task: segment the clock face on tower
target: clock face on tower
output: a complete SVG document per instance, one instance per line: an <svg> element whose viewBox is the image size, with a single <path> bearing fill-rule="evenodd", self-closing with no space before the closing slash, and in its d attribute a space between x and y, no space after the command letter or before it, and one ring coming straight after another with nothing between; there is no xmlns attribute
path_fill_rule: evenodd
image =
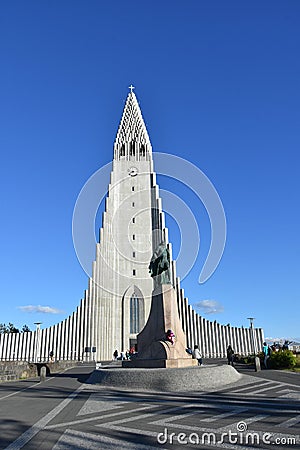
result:
<svg viewBox="0 0 300 450"><path fill-rule="evenodd" d="M138 169L135 167L130 167L128 170L130 176L136 176L138 172Z"/></svg>

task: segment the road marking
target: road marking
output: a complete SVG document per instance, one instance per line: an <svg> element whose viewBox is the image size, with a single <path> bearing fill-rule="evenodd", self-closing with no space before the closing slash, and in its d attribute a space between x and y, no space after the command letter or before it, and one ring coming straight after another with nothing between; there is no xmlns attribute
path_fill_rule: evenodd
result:
<svg viewBox="0 0 300 450"><path fill-rule="evenodd" d="M130 433L135 436L137 435L155 437L157 443L157 439L159 432L153 432L145 430L141 430L139 429L112 425L109 424L105 429L109 429L113 431L126 433L128 436ZM220 449L221 448L233 450L249 450L251 449L256 450L252 447L246 446L241 446L236 444L232 445L231 444L221 443L223 444L218 444ZM193 433L200 432L199 437L201 438L203 432L210 433L216 431L213 429L207 428L187 427L185 424L184 431L189 428ZM178 428L182 432L183 430L182 425L176 425L170 424L170 427L174 428ZM205 442L205 446L215 448L215 443ZM101 450L111 450L111 448L101 447ZM172 438L172 442L176 443L176 439ZM161 450L167 450L163 448L159 447ZM64 448L59 450L65 450L65 446ZM169 443L169 439L166 443L167 444ZM157 445L155 448L158 449ZM167 437L170 438L170 436Z"/></svg>
<svg viewBox="0 0 300 450"><path fill-rule="evenodd" d="M168 422L165 424L167 429L168 437L172 436L171 429L179 430L177 434L184 432L187 436L189 431L194 434L197 433L200 438L207 433L214 433L217 437L221 437L222 434L231 430L236 430L237 423L232 424L231 428L229 427L211 428L192 426ZM158 436L158 432L155 432L143 429L126 426L122 426L121 421L117 421L104 424L95 425L98 427L102 427L107 433L107 430L116 431L118 434L122 432L128 436L133 435L133 439L136 439L136 435L147 436ZM271 436L271 444L275 443L274 439L277 438L283 439L294 438L296 444L300 444L299 435L276 433L272 430L267 433ZM225 442L219 443L218 441L218 448L222 448L236 450L245 450L254 449L254 447L227 443L225 437ZM255 416L244 421L248 424L253 423L266 417L261 415L262 416ZM261 431L257 430L252 432L258 435L261 443L267 431ZM215 447L215 443L206 441L205 443L206 447ZM110 448L104 447L100 450L110 450ZM139 415L135 419L139 424ZM176 439L175 435L173 441L175 444ZM172 419L177 420L177 416ZM162 428L159 432L163 432ZM152 421L149 425L153 424ZM126 422L129 422L129 418Z"/></svg>
<svg viewBox="0 0 300 450"><path fill-rule="evenodd" d="M296 424L300 422L300 415L298 415L285 421L277 425L279 427L291 427Z"/></svg>
<svg viewBox="0 0 300 450"><path fill-rule="evenodd" d="M39 382L36 383L28 387L24 388L12 393L7 395L0 398L0 401L7 398L11 397L20 393L27 390L40 385L42 384ZM55 378L56 377L46 378L45 382L47 382Z"/></svg>
<svg viewBox="0 0 300 450"><path fill-rule="evenodd" d="M271 414L266 414L262 415L256 415L249 418L243 419L243 422L247 424L248 425L258 421L263 420L271 416L269 415ZM235 422L223 427L222 426L216 429L219 431L228 431L234 429L236 429L237 422Z"/></svg>
<svg viewBox="0 0 300 450"><path fill-rule="evenodd" d="M103 450L110 450L113 448L117 448L123 450L140 450L156 450L158 446L151 446L146 444L142 444L138 442L127 441L118 439L111 437L107 437L103 435L89 433L85 433L73 430L68 429L60 438L53 448L53 450L64 450L67 448L78 448L93 449L97 448ZM146 432L142 434L147 436L156 437L158 433ZM165 448L159 447L163 450Z"/></svg>
<svg viewBox="0 0 300 450"><path fill-rule="evenodd" d="M230 393L238 393L252 389L257 390L264 386L275 383L272 381L268 381L266 382L259 382L249 385L245 386L245 387L233 389ZM248 393L252 393L254 392L250 392Z"/></svg>
<svg viewBox="0 0 300 450"><path fill-rule="evenodd" d="M289 399L293 399L300 400L300 392L298 391L291 391L288 393L286 393L280 396L280 398Z"/></svg>
<svg viewBox="0 0 300 450"><path fill-rule="evenodd" d="M143 411L149 409L158 407L158 405L149 405L147 406L146 406L130 410L131 411L125 410L121 411L99 416L82 419L79 419L68 422L64 422L52 425L49 425L44 428L46 429L54 429L73 425L80 424L93 421L100 419L102 420L108 418L123 415L128 415L128 413ZM135 420L135 417L133 417L132 420ZM147 413L150 414L152 413Z"/></svg>
<svg viewBox="0 0 300 450"><path fill-rule="evenodd" d="M0 401L2 400L13 396L19 394L19 393L27 390L40 385L41 387L41 383L40 381L28 387L18 390L17 391L2 397L0 397ZM59 374L63 373L74 368L75 367L71 367L57 373ZM43 383L44 383L56 378L54 375L53 377L47 378L46 379ZM87 366L80 366L83 367L89 367ZM20 382L23 380L19 380Z"/></svg>
<svg viewBox="0 0 300 450"><path fill-rule="evenodd" d="M74 391L51 411L27 430L6 448L6 450L19 450L25 445L37 434L52 420L77 396L83 388L82 384L78 389Z"/></svg>
<svg viewBox="0 0 300 450"><path fill-rule="evenodd" d="M125 423L150 417L152 413L148 411L148 413L140 415L136 417L132 416L110 422L108 422L104 424L95 425L100 427L104 425L105 425L105 427L110 424L114 424L115 425L119 423ZM168 409L164 409L160 411L154 411L155 414L167 414L190 407L190 405L183 405L185 406L173 407ZM172 416L170 419L174 419ZM157 423L155 422L150 422L153 423Z"/></svg>
<svg viewBox="0 0 300 450"><path fill-rule="evenodd" d="M81 408L77 415L78 416L103 412L112 410L113 409L120 408L129 404L129 401L121 401L119 400L112 403L107 401L108 400L103 400L103 396L99 393L92 393Z"/></svg>
<svg viewBox="0 0 300 450"><path fill-rule="evenodd" d="M209 418L200 419L201 422L211 422L219 420L221 420L224 418L225 418L239 414L239 413L248 411L248 408L236 407L238 408L233 408L233 410L231 411L215 415L216 416L207 417Z"/></svg>
<svg viewBox="0 0 300 450"><path fill-rule="evenodd" d="M266 394L262 393L264 394L261 393L268 390L276 389L280 388L280 386L278 383L277 385L269 386L262 389L259 389L259 392L256 393L256 395L261 396L259 395L263 396Z"/></svg>

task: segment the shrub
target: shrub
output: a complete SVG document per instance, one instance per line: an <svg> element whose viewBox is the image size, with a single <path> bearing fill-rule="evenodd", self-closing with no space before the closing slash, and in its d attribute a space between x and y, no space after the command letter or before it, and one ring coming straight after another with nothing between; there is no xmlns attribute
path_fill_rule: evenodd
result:
<svg viewBox="0 0 300 450"><path fill-rule="evenodd" d="M291 350L281 350L283 351L273 352L268 360L268 366L269 368L278 369L293 368L296 364L296 359Z"/></svg>
<svg viewBox="0 0 300 450"><path fill-rule="evenodd" d="M235 355L234 360L234 362L241 364L253 364L254 362L254 355L249 355L245 356L239 355Z"/></svg>

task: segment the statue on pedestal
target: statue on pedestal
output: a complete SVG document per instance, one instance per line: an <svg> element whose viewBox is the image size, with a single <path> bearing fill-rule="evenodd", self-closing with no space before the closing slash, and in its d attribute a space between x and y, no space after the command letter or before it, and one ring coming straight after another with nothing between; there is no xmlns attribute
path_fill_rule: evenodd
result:
<svg viewBox="0 0 300 450"><path fill-rule="evenodd" d="M155 283L155 287L164 284L171 284L170 263L170 253L165 243L161 242L155 250L151 259L149 266L149 272L151 273L151 277L153 278Z"/></svg>

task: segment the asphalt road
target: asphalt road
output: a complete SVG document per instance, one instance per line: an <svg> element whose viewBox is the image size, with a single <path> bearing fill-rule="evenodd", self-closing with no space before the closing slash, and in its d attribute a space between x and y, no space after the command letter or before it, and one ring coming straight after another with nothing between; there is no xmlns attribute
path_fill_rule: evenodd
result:
<svg viewBox="0 0 300 450"><path fill-rule="evenodd" d="M272 447L277 449L288 448L300 448L300 375L276 371L248 372L241 382L214 393L200 392L182 393L155 393L122 391L85 384L94 367L90 365L82 365L48 379L43 383L37 383L38 379L0 384L0 449L40 449L44 450L89 449L167 449L194 448L258 449Z"/></svg>

